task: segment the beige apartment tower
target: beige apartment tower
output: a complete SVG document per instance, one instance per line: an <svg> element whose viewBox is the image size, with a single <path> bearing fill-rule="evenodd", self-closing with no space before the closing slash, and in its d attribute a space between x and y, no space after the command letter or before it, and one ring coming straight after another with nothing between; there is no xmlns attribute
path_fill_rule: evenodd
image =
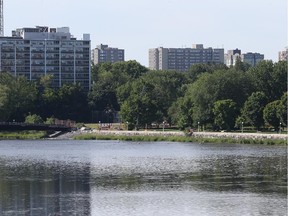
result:
<svg viewBox="0 0 288 216"><path fill-rule="evenodd" d="M210 48L204 48L202 44L196 44L189 48L165 48L161 47L157 48L149 49L149 69L154 70L168 70L187 71L193 64L204 63L215 63L217 64L224 63L224 49L214 48L208 47Z"/></svg>

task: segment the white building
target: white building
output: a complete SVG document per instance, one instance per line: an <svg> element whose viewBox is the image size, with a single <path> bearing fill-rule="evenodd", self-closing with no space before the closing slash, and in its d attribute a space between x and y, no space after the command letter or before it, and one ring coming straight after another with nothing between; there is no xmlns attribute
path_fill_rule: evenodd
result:
<svg viewBox="0 0 288 216"><path fill-rule="evenodd" d="M68 27L58 28L51 28L40 26L33 28L23 28L12 31L12 37L0 37L0 72L9 72L16 76L24 76L31 81L36 80L45 75L53 75L53 81L52 86L56 88L65 84L80 83L85 90L90 90L91 78L90 52L91 54L90 38L89 34L83 35L83 40L78 40L71 35Z"/></svg>
<svg viewBox="0 0 288 216"><path fill-rule="evenodd" d="M235 66L236 62L238 59L251 65L252 66L256 66L258 62L264 60L264 55L259 53L254 53L250 52L242 54L241 55L241 50L239 50L238 48L234 50L228 50L226 54L225 55L225 64L229 67Z"/></svg>
<svg viewBox="0 0 288 216"><path fill-rule="evenodd" d="M286 47L285 50L279 52L279 61L288 61L288 47Z"/></svg>
<svg viewBox="0 0 288 216"><path fill-rule="evenodd" d="M187 71L193 64L202 63L224 63L224 49L214 48L208 47L210 48L204 48L202 44L196 44L189 48L165 48L161 47L152 49L149 49L149 68L152 70L168 70Z"/></svg>

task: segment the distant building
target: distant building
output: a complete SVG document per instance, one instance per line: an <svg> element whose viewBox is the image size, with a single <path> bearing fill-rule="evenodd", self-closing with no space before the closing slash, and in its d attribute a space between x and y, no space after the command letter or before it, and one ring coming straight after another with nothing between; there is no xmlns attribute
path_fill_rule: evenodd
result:
<svg viewBox="0 0 288 216"><path fill-rule="evenodd" d="M254 53L250 52L242 54L241 55L241 50L239 50L238 48L234 50L228 50L226 54L225 55L225 64L229 67L235 66L237 59L242 60L240 61L245 62L251 65L252 66L256 66L258 62L264 60L264 55L259 53Z"/></svg>
<svg viewBox="0 0 288 216"><path fill-rule="evenodd" d="M255 53L247 52L249 53L242 54L241 57L242 61L247 63L251 65L252 66L256 66L260 61L264 60L264 55L259 53Z"/></svg>
<svg viewBox="0 0 288 216"><path fill-rule="evenodd" d="M157 48L149 49L149 68L152 70L168 70L187 71L193 64L202 63L224 63L224 49L213 48L209 47L210 48L204 48L202 44L196 44L189 48L165 48L161 47Z"/></svg>
<svg viewBox="0 0 288 216"><path fill-rule="evenodd" d="M241 50L239 50L238 48L234 50L228 50L226 55L225 53L225 64L229 67L235 66L237 59L241 60Z"/></svg>
<svg viewBox="0 0 288 216"><path fill-rule="evenodd" d="M0 37L0 72L9 72L16 76L23 76L31 81L36 80L45 75L53 75L52 86L56 88L65 84L80 83L85 90L90 90L91 76L90 55L91 51L90 44L90 34L83 34L83 40L78 40L71 35L68 27L58 28L49 28L45 26L38 26L34 28L23 28L12 31L12 37Z"/></svg>
<svg viewBox="0 0 288 216"><path fill-rule="evenodd" d="M279 52L279 61L288 61L288 47L286 47L285 50Z"/></svg>
<svg viewBox="0 0 288 216"><path fill-rule="evenodd" d="M106 45L100 44L102 45L98 45L97 48L93 49L92 52L92 61L94 64L95 65L99 63L105 62L109 62L113 63L117 62L124 61L125 57L125 54L124 49L112 48L107 45Z"/></svg>

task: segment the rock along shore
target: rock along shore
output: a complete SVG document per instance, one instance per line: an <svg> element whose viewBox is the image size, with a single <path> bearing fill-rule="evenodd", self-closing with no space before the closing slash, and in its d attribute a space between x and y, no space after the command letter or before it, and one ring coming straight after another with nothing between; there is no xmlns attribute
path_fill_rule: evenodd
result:
<svg viewBox="0 0 288 216"><path fill-rule="evenodd" d="M79 131L73 132L59 136L60 140L61 138L67 139L72 138L75 136L83 134L107 135L134 136L186 136L185 132L177 131L129 131L107 130L88 130L86 131ZM288 140L288 134L286 133L281 134L253 133L246 133L212 132L194 132L191 136L191 137L200 138L222 138L243 139L269 139Z"/></svg>

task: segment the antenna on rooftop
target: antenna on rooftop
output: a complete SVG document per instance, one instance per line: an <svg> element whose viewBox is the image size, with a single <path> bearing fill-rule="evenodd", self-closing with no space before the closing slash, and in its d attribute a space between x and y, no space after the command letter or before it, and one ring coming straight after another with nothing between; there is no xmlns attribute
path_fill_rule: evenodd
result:
<svg viewBox="0 0 288 216"><path fill-rule="evenodd" d="M0 36L4 36L4 21L3 6L3 0L0 0Z"/></svg>

